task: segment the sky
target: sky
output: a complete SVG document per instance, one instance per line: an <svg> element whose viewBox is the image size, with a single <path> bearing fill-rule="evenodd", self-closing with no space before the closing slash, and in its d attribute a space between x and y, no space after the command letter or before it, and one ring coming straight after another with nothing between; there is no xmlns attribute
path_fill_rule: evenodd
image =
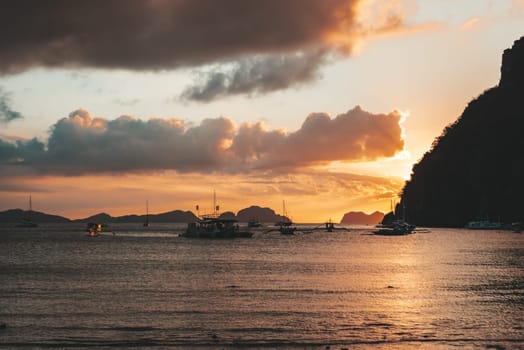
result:
<svg viewBox="0 0 524 350"><path fill-rule="evenodd" d="M144 213L147 200L150 214L179 210L212 209L214 190L221 210L236 212L253 204L280 212L285 200L287 213L295 222L339 221L347 211L388 212L415 165L446 126L456 120L470 100L498 83L502 53L524 34L524 0L205 0L107 0L73 1L5 0L0 7L0 211L15 208L28 209L30 195L34 210L78 219L105 211L113 216Z"/></svg>

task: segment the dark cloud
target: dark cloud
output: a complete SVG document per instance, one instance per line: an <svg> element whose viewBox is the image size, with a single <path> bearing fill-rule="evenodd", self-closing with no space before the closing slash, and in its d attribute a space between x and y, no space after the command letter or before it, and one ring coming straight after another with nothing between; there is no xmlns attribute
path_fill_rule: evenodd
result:
<svg viewBox="0 0 524 350"><path fill-rule="evenodd" d="M213 0L135 0L131 1L111 0L4 0L0 17L0 29L4 36L0 43L0 71L5 73L21 71L36 66L52 67L75 66L140 69L168 69L185 65L191 66L250 54L301 50L311 46L325 45L330 35L337 34L350 37L355 26L356 6L360 0L222 0L218 3Z"/></svg>
<svg viewBox="0 0 524 350"><path fill-rule="evenodd" d="M220 67L206 73L201 73L201 81L196 85L188 87L181 95L182 99L207 102L222 96L244 94L261 94L276 90L285 89L293 85L310 82L318 77L320 67L326 60L324 51L319 51L314 53L250 58L234 63L232 68L224 72Z"/></svg>
<svg viewBox="0 0 524 350"><path fill-rule="evenodd" d="M14 120L23 118L22 114L18 112L13 110L10 106L11 101L10 100L10 94L3 92L2 88L0 88L0 124L4 124Z"/></svg>
<svg viewBox="0 0 524 350"><path fill-rule="evenodd" d="M371 34L392 31L403 25L402 17L393 14L385 21L374 21L370 26L358 21L362 0L129 0L3 0L0 15L0 31L2 35L0 42L0 74L16 73L36 67L57 68L93 67L98 68L119 68L135 70L157 70L193 67L209 64L233 64L236 68L226 72L221 68L211 71L201 84L189 87L183 94L185 98L202 101L227 94L262 93L310 81L316 76L320 65L324 62L323 56L331 52L350 53L355 41Z"/></svg>
<svg viewBox="0 0 524 350"><path fill-rule="evenodd" d="M326 164L333 161L359 161L390 157L401 151L404 144L401 136L400 115L396 112L375 115L357 107L332 119L324 113L310 114L298 131L290 133L279 130L267 130L261 123L241 125L238 129L230 119L224 117L204 120L200 125L188 127L179 119L152 119L144 121L128 116L123 116L113 120L92 117L88 111L80 109L60 120L52 127L47 146L36 139L12 143L0 140L0 159L4 172L8 168L28 169L42 173L72 175L114 172L149 172L161 170L175 170L180 172L221 173L249 173L261 170L281 171Z"/></svg>

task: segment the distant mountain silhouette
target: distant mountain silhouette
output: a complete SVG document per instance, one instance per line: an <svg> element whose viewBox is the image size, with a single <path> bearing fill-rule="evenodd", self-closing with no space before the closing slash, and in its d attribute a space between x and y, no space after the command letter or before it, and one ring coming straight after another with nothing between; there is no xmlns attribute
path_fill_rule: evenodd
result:
<svg viewBox="0 0 524 350"><path fill-rule="evenodd" d="M0 212L0 223L14 223L19 222L23 219L29 218L38 223L57 223L76 222L85 223L89 222L104 223L144 223L147 215L127 215L114 217L106 213L100 213L85 218L72 220L60 216L47 214L33 211L26 211L19 209L12 209L6 211ZM246 222L253 218L257 219L261 222L275 222L283 220L283 216L277 215L271 208L263 208L255 206L240 210L238 214L238 221ZM187 223L197 221L198 217L190 211L173 210L169 212L157 214L149 214L148 219L150 223ZM237 216L232 212L225 212L220 215L221 218L226 218L235 219Z"/></svg>
<svg viewBox="0 0 524 350"><path fill-rule="evenodd" d="M276 214L274 210L270 208L266 207L263 208L258 206L251 206L241 210L237 214L237 219L241 222L247 222L253 219L257 220L263 223L273 223L281 221L286 221L290 220L286 217Z"/></svg>
<svg viewBox="0 0 524 350"><path fill-rule="evenodd" d="M33 211L29 211L18 209L11 209L1 212L0 213L0 223L12 223L19 222L22 220L30 218L33 222L38 223L66 223L71 221L66 218L60 216L47 214L41 212Z"/></svg>
<svg viewBox="0 0 524 350"><path fill-rule="evenodd" d="M402 205L406 210L406 219L413 224L428 226L461 226L476 218L488 218L505 222L524 220L524 37L516 41L511 49L505 50L502 61L500 85L486 91L477 98L470 102L457 121L445 128L441 136L434 141L432 147L414 167L411 178L406 184L402 193Z"/></svg>
<svg viewBox="0 0 524 350"><path fill-rule="evenodd" d="M341 221L341 224L378 224L383 220L384 214L380 212L376 211L371 214L366 214L363 212L352 212L345 213Z"/></svg>
<svg viewBox="0 0 524 350"><path fill-rule="evenodd" d="M169 212L158 214L149 214L148 219L150 223L167 223L171 222L184 223L196 221L198 219L192 212L188 211L175 210ZM87 218L75 220L75 221L80 222L87 222L110 223L141 223L145 222L146 215L128 215L116 217L113 217L108 214L104 213L100 213Z"/></svg>
<svg viewBox="0 0 524 350"><path fill-rule="evenodd" d="M99 213L83 219L78 219L73 221L78 222L85 222L83 223L91 222L102 223L115 222L113 221L113 217L106 213Z"/></svg>

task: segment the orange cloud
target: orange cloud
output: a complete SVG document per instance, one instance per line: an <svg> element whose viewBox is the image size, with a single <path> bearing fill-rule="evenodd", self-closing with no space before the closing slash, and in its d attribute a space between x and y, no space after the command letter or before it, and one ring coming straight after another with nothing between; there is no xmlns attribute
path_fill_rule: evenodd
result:
<svg viewBox="0 0 524 350"><path fill-rule="evenodd" d="M299 130L289 133L279 130L267 130L262 123L244 124L237 128L231 119L224 117L204 120L200 125L187 127L182 120L156 118L144 121L128 116L122 116L114 120L92 117L88 111L81 109L58 121L52 128L47 145L36 139L13 143L0 140L0 162L3 174L34 172L48 174L62 174L75 175L101 173L151 172L162 170L173 170L184 172L250 173L261 169L290 171L294 169L327 164L334 161L351 162L391 157L400 152L404 146L400 124L402 116L397 110L387 114L373 114L357 107L334 118L324 113L313 113L308 116Z"/></svg>

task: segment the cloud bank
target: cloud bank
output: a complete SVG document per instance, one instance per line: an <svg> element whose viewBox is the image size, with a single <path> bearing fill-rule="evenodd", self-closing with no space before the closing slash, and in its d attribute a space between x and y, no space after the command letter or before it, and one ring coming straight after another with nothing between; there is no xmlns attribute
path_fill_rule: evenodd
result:
<svg viewBox="0 0 524 350"><path fill-rule="evenodd" d="M188 86L181 96L187 100L206 101L227 95L244 94L258 94L312 81L329 56L351 54L355 42L365 37L397 31L405 25L400 10L402 3L397 0L385 0L378 3L368 0L222 0L218 3L214 0L135 0L131 1L111 0L3 0L0 15L0 30L2 37L0 44L0 74L13 74L37 67L52 68L73 68L84 67L109 69L150 70L166 70L207 65L216 65L211 71L202 74L201 81ZM376 12L370 19L369 12Z"/></svg>
<svg viewBox="0 0 524 350"><path fill-rule="evenodd" d="M78 0L73 2L66 0L5 0L0 15L0 28L4 37L0 44L0 71L4 73L21 71L36 66L50 67L79 66L110 68L147 69L169 69L181 66L192 66L250 54L301 50L308 47L327 44L330 36L339 36L349 42L356 23L356 11L359 0L264 0L222 0L219 5L215 0L139 0L123 2L119 0Z"/></svg>
<svg viewBox="0 0 524 350"><path fill-rule="evenodd" d="M324 113L313 113L308 116L299 130L289 133L282 130L269 130L262 123L244 124L237 128L233 121L225 117L204 120L200 125L186 126L182 120L156 118L144 121L128 116L122 116L114 120L94 117L87 111L82 109L72 112L69 116L58 121L51 129L47 145L36 139L12 143L0 140L0 161L3 173L26 172L61 175L75 175L105 173L147 172L167 170L201 173L249 173L261 171L290 171L327 164L333 161L354 161L371 160L393 156L404 148L400 124L401 116L397 111L386 114L372 114L357 107L334 118Z"/></svg>

